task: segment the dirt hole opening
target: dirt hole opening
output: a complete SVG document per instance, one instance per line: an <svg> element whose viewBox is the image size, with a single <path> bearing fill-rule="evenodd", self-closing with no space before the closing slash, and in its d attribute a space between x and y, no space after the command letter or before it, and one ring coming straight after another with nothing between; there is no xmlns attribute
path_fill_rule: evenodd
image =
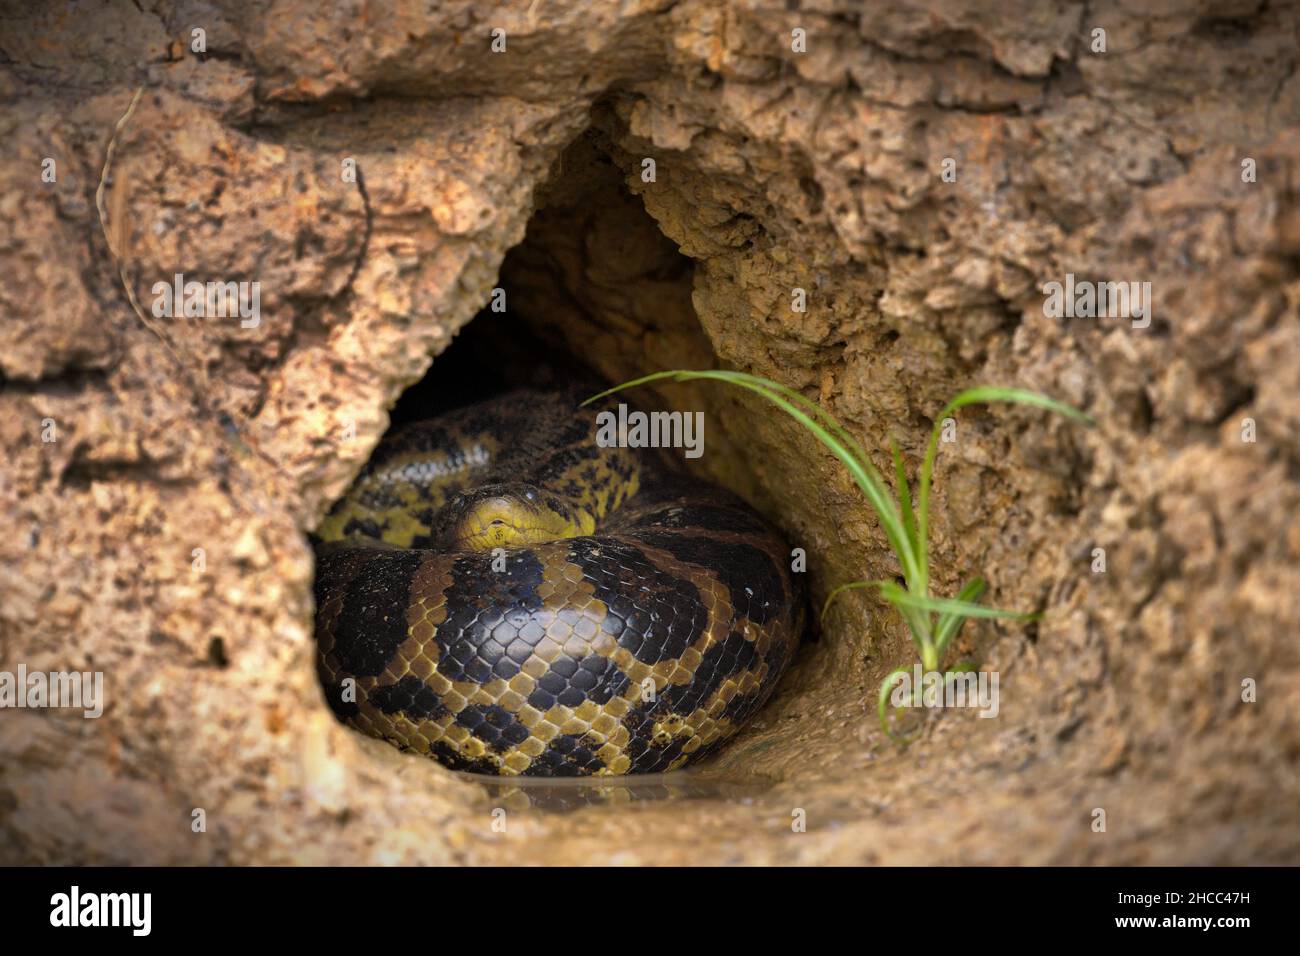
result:
<svg viewBox="0 0 1300 956"><path fill-rule="evenodd" d="M696 263L681 252L629 187L640 170L616 159L602 133L594 127L568 147L540 192L524 240L507 254L493 297L392 409L390 431L520 388L558 389L577 379L614 384L658 370L717 368L720 364L692 303ZM655 775L576 779L577 790L538 793L538 779L476 777L493 791L526 782L533 807L565 810L616 799L733 798L753 788L830 772L845 729L866 723L870 661L842 646L832 655L816 615L827 588L809 579L829 573L818 565L805 530L790 521L790 495L802 493L797 454L781 460L750 443L754 415L778 417L779 413L724 386L706 383L644 388L628 400L641 408L707 410L707 453L693 463L674 450L678 465L737 493L779 529L791 548L807 555L799 566L806 618L797 654L771 698L720 751L665 780ZM842 665L846 655L858 664L851 674ZM893 667L896 661L881 659L875 669Z"/></svg>

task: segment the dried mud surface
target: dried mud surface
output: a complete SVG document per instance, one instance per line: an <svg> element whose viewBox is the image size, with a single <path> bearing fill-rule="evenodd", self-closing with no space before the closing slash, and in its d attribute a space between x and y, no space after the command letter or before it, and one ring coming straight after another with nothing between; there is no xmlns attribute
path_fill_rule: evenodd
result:
<svg viewBox="0 0 1300 956"><path fill-rule="evenodd" d="M592 2L377 4L364 16L338 4L160 1L63 9L0 3L0 381L0 668L103 670L109 700L97 721L62 710L0 711L0 861L186 863L1300 863L1300 141L1297 4L1171 2L1146 13L1107 3ZM756 724L701 774L620 786L533 790L485 786L347 731L326 710L312 665L310 529L367 458L399 396L502 285L518 320L581 353L608 377L716 363L775 377L823 403L875 449L893 432L916 462L933 415L958 388L989 382L1039 389L1083 407L1101 423L1092 431L1025 409L965 409L940 458L932 525L936 588L950 594L974 572L992 581L991 603L1045 611L1036 624L969 624L960 650L1001 674L1000 716L942 713L902 752L874 724L874 687L913 654L895 614L862 596L839 606ZM794 426L728 391L684 388L665 397L709 412L705 468L753 500L806 552L815 601L843 580L896 574L883 534L838 466ZM180 271L188 278L261 281L262 321L153 318L151 285ZM1153 322L1047 318L1040 286L1065 275L1152 283ZM139 88L144 90L116 136L101 225L96 196L108 144ZM1092 28L1107 29L1107 53L1090 51ZM494 27L507 31L507 52L490 53ZM807 290L807 313L790 310L794 287ZM807 53L791 51L792 29L807 30ZM207 52L190 51L193 27L205 28ZM1242 679L1257 681L1258 701L1241 701Z"/></svg>

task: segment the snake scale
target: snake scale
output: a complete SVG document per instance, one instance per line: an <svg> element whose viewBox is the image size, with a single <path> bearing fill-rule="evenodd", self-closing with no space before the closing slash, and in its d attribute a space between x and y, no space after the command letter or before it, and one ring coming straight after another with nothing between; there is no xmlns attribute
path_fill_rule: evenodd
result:
<svg viewBox="0 0 1300 956"><path fill-rule="evenodd" d="M392 431L318 530L317 610L318 668L330 705L344 722L455 769L488 774L556 777L658 772L677 769L716 750L765 702L793 654L802 628L804 600L784 542L762 518L731 494L672 469L656 452L598 445L595 408L578 409L579 389L555 391L520 390Z"/></svg>

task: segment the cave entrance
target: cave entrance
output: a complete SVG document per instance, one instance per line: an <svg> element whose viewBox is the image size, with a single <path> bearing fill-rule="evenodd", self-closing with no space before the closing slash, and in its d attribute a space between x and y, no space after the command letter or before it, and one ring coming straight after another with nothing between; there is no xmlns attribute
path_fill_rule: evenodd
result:
<svg viewBox="0 0 1300 956"><path fill-rule="evenodd" d="M717 358L695 312L692 299L695 264L662 231L627 185L633 170L625 169L595 126L564 151L546 185L540 188L524 240L508 253L489 303L465 326L423 379L406 390L392 410L390 430L442 415L519 388L559 389L575 382L621 382L662 368L716 368ZM561 809L619 798L734 797L764 785L762 775L710 772L717 758L744 744L746 728L720 750L691 768L690 782L640 774L619 778L579 778L567 789L553 780L532 778L526 799L532 807ZM743 493L754 477L743 466L744 453L724 423L711 424L707 460L693 463L675 452L675 463ZM692 389L670 385L651 394L629 396L630 402L678 409L707 407ZM510 796L520 778L499 779L480 774L475 777L498 795ZM747 724L762 724L762 711ZM327 682L327 697L336 692Z"/></svg>

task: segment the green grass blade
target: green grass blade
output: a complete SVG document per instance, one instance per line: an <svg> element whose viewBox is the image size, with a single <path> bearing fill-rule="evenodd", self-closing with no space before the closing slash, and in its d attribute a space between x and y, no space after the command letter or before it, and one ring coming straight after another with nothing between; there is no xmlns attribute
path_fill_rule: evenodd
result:
<svg viewBox="0 0 1300 956"><path fill-rule="evenodd" d="M686 373L679 370L671 370L652 373L607 389L589 397L580 403L580 407L584 407L592 403L621 391L656 381L671 379L678 381L687 381L688 379L683 377Z"/></svg>
<svg viewBox="0 0 1300 956"><path fill-rule="evenodd" d="M735 384L746 383L777 392L819 421L861 459L866 466L875 468L864 449L832 414L794 389L764 377L731 370L678 370L652 374L598 394L584 401L584 405L622 389L657 379L672 378L676 381L687 381L697 377L717 377Z"/></svg>
<svg viewBox="0 0 1300 956"><path fill-rule="evenodd" d="M917 735L905 736L896 734L890 725L888 714L888 709L893 690L894 678L900 674L910 674L909 668L898 668L890 673L882 682L878 697L878 716L883 732L892 740L901 746L907 746Z"/></svg>
<svg viewBox="0 0 1300 956"><path fill-rule="evenodd" d="M912 640L924 659L928 659L933 656L934 643L931 637L927 612L908 607L896 607L907 625ZM846 591L870 588L880 589L882 585L890 582L865 580L843 584L833 589L824 603L819 620L824 621L831 604L838 595Z"/></svg>
<svg viewBox="0 0 1300 956"><path fill-rule="evenodd" d="M900 449L895 439L891 435L890 445L895 471L895 482L896 494L900 504L904 526L915 548L917 548L917 526L911 491ZM927 593L928 581L922 581L915 590L919 593ZM926 567L922 571L929 571Z"/></svg>
<svg viewBox="0 0 1300 956"><path fill-rule="evenodd" d="M935 643L941 656L959 631L966 617L949 612L942 612L939 617L935 632ZM956 596L956 600L973 604L978 602L986 589L986 583L982 578L976 577L966 584Z"/></svg>
<svg viewBox="0 0 1300 956"><path fill-rule="evenodd" d="M737 371L723 370L705 370L699 371L679 370L655 373L605 391L584 401L584 405L622 389L657 379L672 378L676 381L687 381L697 378L713 378L739 385L744 383L778 393L820 422L848 448L853 452L867 470L873 473L883 487L883 479L863 448L831 413L793 389L767 378Z"/></svg>
<svg viewBox="0 0 1300 956"><path fill-rule="evenodd" d="M726 371L701 371L675 370L651 374L608 389L583 401L584 405L623 390L654 381L668 379L680 382L696 380L716 380L744 388L759 395L785 412L806 428L836 457L843 463L875 511L908 581L919 581L923 576L916 560L916 554L895 502L890 497L882 475L861 449L832 417L813 403L782 386L760 377ZM810 409L806 412L785 398L787 394L793 395L798 403ZM832 429L847 438L847 442L832 433ZM856 444L858 453L851 450Z"/></svg>
<svg viewBox="0 0 1300 956"><path fill-rule="evenodd" d="M950 401L940 414L940 420L956 410L974 404L983 404L995 402L1005 402L1025 405L1050 410L1091 427L1097 423L1092 417L1068 404L1039 393L1022 389L993 386L980 386L962 391Z"/></svg>
<svg viewBox="0 0 1300 956"><path fill-rule="evenodd" d="M973 404L996 402L1017 403L1053 411L1090 426L1097 424L1094 419L1070 405L1028 390L991 386L982 386L965 390L953 398L935 418L932 432L918 478L917 513L918 565L928 568L928 529L929 503L934 464L943 422L954 411Z"/></svg>
<svg viewBox="0 0 1300 956"><path fill-rule="evenodd" d="M915 595L891 580L878 583L882 596L897 606L942 613L946 611L964 618L989 618L1023 620L1041 619L1042 614L1037 612L1022 612L984 606L964 601Z"/></svg>
<svg viewBox="0 0 1300 956"><path fill-rule="evenodd" d="M767 378L737 371L727 371L725 373L734 383L745 382L776 391L823 423L826 428L846 445L866 466L874 468L870 458L860 444L832 414L794 389Z"/></svg>
<svg viewBox="0 0 1300 956"><path fill-rule="evenodd" d="M780 392L792 402L800 405L816 418L850 450L883 487L885 481L861 445L832 414L793 389L769 379L740 372L726 372L728 376L738 383L743 381ZM891 447L894 457L896 476L897 505L912 548L912 556L898 555L910 588L918 593L928 593L928 567L925 561L918 559L923 552L918 547L915 515L912 496L904 472L899 470L901 455L891 435ZM928 634L928 623L924 629Z"/></svg>
<svg viewBox="0 0 1300 956"><path fill-rule="evenodd" d="M827 613L834 600L842 593L852 590L867 588L877 586L878 582L872 581L857 581L840 585L832 590L824 603L819 617L819 621L824 621Z"/></svg>

